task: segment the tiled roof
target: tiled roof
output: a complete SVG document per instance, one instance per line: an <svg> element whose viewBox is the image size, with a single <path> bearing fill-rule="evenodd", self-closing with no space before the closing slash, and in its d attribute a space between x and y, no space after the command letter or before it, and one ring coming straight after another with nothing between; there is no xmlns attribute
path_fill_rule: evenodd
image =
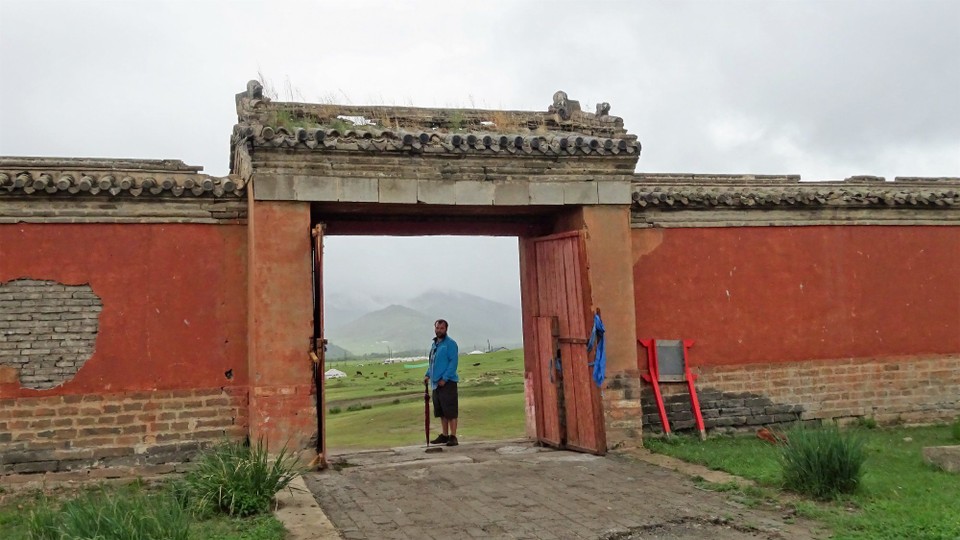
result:
<svg viewBox="0 0 960 540"><path fill-rule="evenodd" d="M290 128L257 125L253 126L236 126L235 137L249 140L257 147L300 148L315 150L341 151L462 154L466 153L562 156L567 155L637 155L640 151L640 144L636 139L591 137L576 133L550 132L543 134L532 134L485 132L458 133L394 130L366 127L341 131L333 128Z"/></svg>
<svg viewBox="0 0 960 540"><path fill-rule="evenodd" d="M828 206L869 207L960 208L960 178L938 178L898 177L891 183L880 177L852 177L840 182L801 182L798 176L722 175L637 174L632 185L633 209L699 209L719 208L824 207Z"/></svg>
<svg viewBox="0 0 960 540"><path fill-rule="evenodd" d="M624 130L622 118L609 115L610 104L600 103L594 113L583 112L578 101L569 99L564 92L557 92L546 111L496 111L473 109L438 109L384 106L360 106L275 102L264 96L262 86L256 81L250 81L246 91L236 95L238 122L234 129L232 145L248 144L254 148L297 148L322 151L387 152L415 154L500 154L546 156L632 156L634 161L642 149L636 137Z"/></svg>
<svg viewBox="0 0 960 540"><path fill-rule="evenodd" d="M216 177L199 173L200 167L189 166L178 160L122 160L67 158L0 157L0 195L65 194L152 197L237 197L243 194L245 182L237 176Z"/></svg>

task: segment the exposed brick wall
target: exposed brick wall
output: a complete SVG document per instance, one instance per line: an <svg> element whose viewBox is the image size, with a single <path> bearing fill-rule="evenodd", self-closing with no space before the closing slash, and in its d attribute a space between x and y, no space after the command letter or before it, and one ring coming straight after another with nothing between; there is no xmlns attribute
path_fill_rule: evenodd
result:
<svg viewBox="0 0 960 540"><path fill-rule="evenodd" d="M0 484L5 475L21 473L53 473L74 472L77 478L98 477L96 470L107 469L135 471L147 466L183 462L201 447L223 439L239 439L246 436L248 423L247 412L248 397L246 388L205 389L107 394L72 395L0 400Z"/></svg>
<svg viewBox="0 0 960 540"><path fill-rule="evenodd" d="M960 356L937 356L921 358L848 359L763 365L702 366L696 385L706 428L752 429L764 425L830 419L844 423L860 418L872 418L882 424L905 423L928 423L953 419L960 414ZM686 384L671 383L661 385L672 430L692 429L694 425ZM662 432L661 425L651 387L644 382L642 403L644 428L650 432Z"/></svg>
<svg viewBox="0 0 960 540"><path fill-rule="evenodd" d="M21 386L33 389L45 389L52 388L72 379L93 353L98 331L98 320L103 307L101 300L88 285L71 286L51 281L20 279L0 284L0 365L16 368Z"/></svg>
<svg viewBox="0 0 960 540"><path fill-rule="evenodd" d="M627 372L609 372L602 391L602 396L607 444L609 450L627 447L634 447L642 445L641 398L642 390L638 371Z"/></svg>

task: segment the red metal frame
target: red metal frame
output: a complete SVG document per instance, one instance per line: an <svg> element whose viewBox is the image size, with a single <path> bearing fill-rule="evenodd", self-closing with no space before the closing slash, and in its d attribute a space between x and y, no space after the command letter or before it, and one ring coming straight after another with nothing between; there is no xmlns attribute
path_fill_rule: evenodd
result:
<svg viewBox="0 0 960 540"><path fill-rule="evenodd" d="M665 434L669 437L671 430L660 388L659 371L656 349L656 339L638 339L638 341L646 350L648 372L641 375L643 379L652 385L658 408L659 415ZM690 396L692 409L701 440L706 438L705 428L695 387L696 376L689 367L688 351L694 345L694 340L682 340L684 362L685 378ZM640 362L638 357L638 369L642 369Z"/></svg>

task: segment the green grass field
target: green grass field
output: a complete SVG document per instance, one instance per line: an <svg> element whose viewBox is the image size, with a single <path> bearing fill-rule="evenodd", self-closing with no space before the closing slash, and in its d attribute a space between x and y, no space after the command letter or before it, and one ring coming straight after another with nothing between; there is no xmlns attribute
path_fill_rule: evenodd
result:
<svg viewBox="0 0 960 540"><path fill-rule="evenodd" d="M102 489L109 493L120 494L133 493L140 489L131 484L124 486L88 486L82 490L70 491L65 490L53 491L44 494L38 491L15 495L6 495L0 503L0 537L4 540L26 540L30 538L29 524L31 513L46 505L58 506L64 502L82 493ZM244 518L233 518L223 515L217 514L191 520L189 540L281 540L285 535L285 530L281 522L272 514L267 514Z"/></svg>
<svg viewBox="0 0 960 540"><path fill-rule="evenodd" d="M327 445L331 452L422 444L424 440L423 417L423 379L426 367L409 369L400 364L358 362L351 364L338 363L338 368L347 373L348 378L326 381L327 429ZM459 436L466 441L506 439L525 436L525 424L523 385L523 362L522 349L479 355L462 355L458 365L460 407ZM439 420L431 417L434 435L439 432Z"/></svg>
<svg viewBox="0 0 960 540"><path fill-rule="evenodd" d="M924 463L921 454L922 447L955 444L948 426L929 427L886 429L863 429L868 454L862 488L857 494L843 497L832 503L799 502L796 507L801 514L821 521L830 526L838 539L960 539L960 475L943 472ZM693 437L675 437L671 440L647 439L644 445L652 450L752 479L769 488L778 488L780 483L778 449L752 436L731 437L715 436L702 443Z"/></svg>

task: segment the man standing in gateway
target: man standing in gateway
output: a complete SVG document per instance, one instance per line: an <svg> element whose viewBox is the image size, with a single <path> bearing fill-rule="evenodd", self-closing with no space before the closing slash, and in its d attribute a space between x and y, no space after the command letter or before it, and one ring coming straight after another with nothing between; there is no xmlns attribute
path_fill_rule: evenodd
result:
<svg viewBox="0 0 960 540"><path fill-rule="evenodd" d="M441 419L442 433L430 444L444 444L448 446L457 446L458 396L457 384L459 380L457 373L458 361L458 344L447 335L448 325L446 320L440 319L435 322L435 334L429 356L429 365L424 381L429 381L432 392L434 416Z"/></svg>

